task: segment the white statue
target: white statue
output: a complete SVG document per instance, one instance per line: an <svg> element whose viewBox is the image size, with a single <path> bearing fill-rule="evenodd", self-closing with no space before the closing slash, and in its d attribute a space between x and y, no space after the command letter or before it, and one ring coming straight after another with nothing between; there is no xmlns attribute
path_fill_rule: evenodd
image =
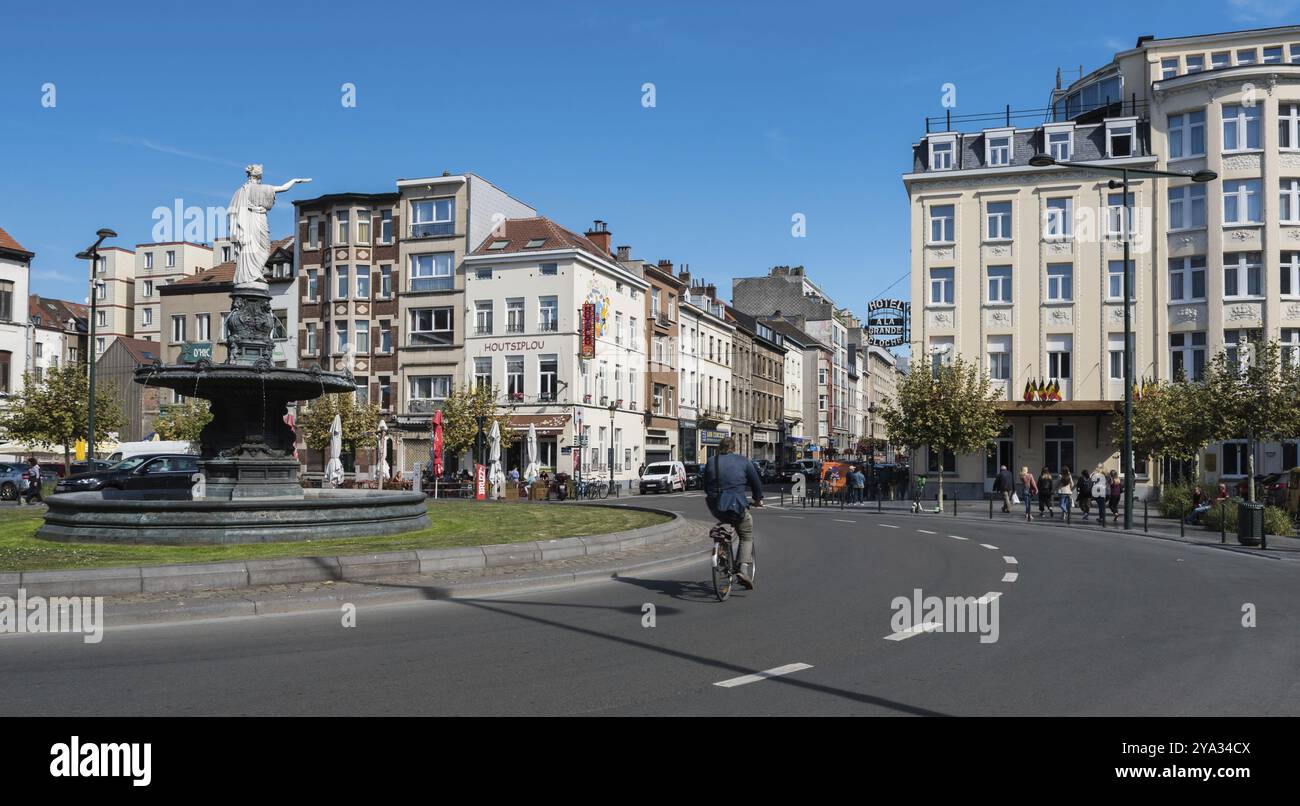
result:
<svg viewBox="0 0 1300 806"><path fill-rule="evenodd" d="M311 179L295 178L280 186L262 185L263 165L253 164L245 168L247 180L234 194L227 211L229 236L234 246L236 268L234 278L235 287L248 286L266 289L267 285L264 279L265 265L270 253L270 237L266 214L274 206L276 193L287 191L296 184L311 182Z"/></svg>

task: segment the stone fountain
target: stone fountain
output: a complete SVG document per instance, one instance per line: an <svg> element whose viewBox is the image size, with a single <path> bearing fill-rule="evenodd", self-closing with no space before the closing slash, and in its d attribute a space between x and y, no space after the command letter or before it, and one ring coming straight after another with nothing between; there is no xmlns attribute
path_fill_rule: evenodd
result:
<svg viewBox="0 0 1300 806"><path fill-rule="evenodd" d="M429 526L423 493L361 490L304 490L299 477L299 462L294 456L295 432L284 422L288 404L332 393L356 393L352 373L324 372L319 365L304 369L274 367L272 356L277 321L263 274L269 250L265 216L276 194L306 180L294 180L278 188L260 184L261 166L248 166L249 181L237 191L230 207L230 231L237 250L236 271L227 326L227 360L217 365L204 358L193 364L164 365L159 362L136 370L134 382L209 400L212 418L200 436L200 475L192 500L170 500L129 492L80 492L49 496L49 511L37 537L61 541L181 544L208 543L272 542L399 533Z"/></svg>

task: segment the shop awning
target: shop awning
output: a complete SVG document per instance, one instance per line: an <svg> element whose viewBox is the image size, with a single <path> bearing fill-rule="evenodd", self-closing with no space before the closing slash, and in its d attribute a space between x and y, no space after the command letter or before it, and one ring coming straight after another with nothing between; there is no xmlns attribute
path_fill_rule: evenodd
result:
<svg viewBox="0 0 1300 806"><path fill-rule="evenodd" d="M1122 413L1123 405L1121 401L1080 400L1082 401L1000 401L995 404L999 412L1006 416L1034 416L1058 417L1088 415L1117 415Z"/></svg>

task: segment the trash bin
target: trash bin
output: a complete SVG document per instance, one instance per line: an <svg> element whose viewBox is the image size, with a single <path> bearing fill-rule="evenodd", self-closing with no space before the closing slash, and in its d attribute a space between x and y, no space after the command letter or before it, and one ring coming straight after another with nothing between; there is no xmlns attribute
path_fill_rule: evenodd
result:
<svg viewBox="0 0 1300 806"><path fill-rule="evenodd" d="M1240 544L1248 546L1256 546L1261 544L1264 533L1264 505L1260 503L1241 502L1238 506L1238 530L1237 537Z"/></svg>

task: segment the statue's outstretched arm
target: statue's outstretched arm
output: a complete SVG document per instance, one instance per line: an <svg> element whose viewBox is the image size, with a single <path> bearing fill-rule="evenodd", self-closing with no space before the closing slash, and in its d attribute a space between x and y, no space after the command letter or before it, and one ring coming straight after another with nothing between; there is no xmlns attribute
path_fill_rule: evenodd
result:
<svg viewBox="0 0 1300 806"><path fill-rule="evenodd" d="M294 178L282 185L273 187L274 191L278 193L286 191L293 187L294 185L302 183L308 183L312 181L310 178Z"/></svg>

